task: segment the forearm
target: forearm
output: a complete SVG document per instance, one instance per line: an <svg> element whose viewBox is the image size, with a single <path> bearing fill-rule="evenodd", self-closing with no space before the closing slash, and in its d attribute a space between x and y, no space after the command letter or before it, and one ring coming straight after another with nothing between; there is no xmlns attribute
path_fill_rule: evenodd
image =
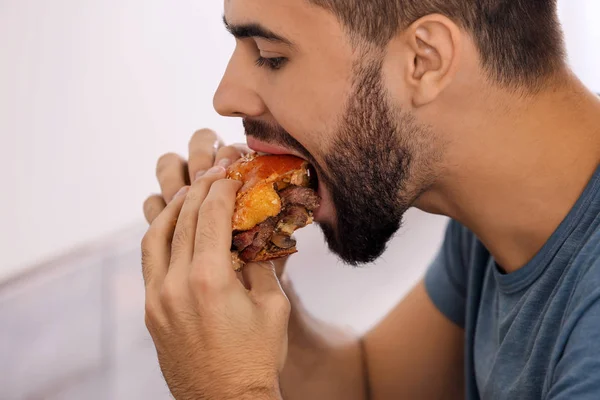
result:
<svg viewBox="0 0 600 400"><path fill-rule="evenodd" d="M281 390L284 400L308 399L315 400L327 399L362 400L366 400L366 373L364 369L362 353L359 339L351 333L324 323L312 317L304 310L292 288L289 282L284 282L284 287L292 306L292 311L289 324L289 345L287 361L280 379Z"/></svg>

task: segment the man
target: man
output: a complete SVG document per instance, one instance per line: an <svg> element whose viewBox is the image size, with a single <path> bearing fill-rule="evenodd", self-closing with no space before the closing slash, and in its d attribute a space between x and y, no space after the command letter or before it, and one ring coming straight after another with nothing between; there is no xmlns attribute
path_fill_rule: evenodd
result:
<svg viewBox="0 0 600 400"><path fill-rule="evenodd" d="M297 302L290 284L283 276L281 287L271 264L250 264L242 273L248 292L230 267L231 216L238 183L224 179L224 167L246 150L241 147L225 147L211 131L200 131L192 138L188 162L170 153L159 160L157 172L163 195L150 197L144 207L151 225L142 243L148 324L166 381L176 399L600 399L600 102L568 71L555 0L225 0L225 24L238 43L213 103L220 114L243 118L249 147L258 151L295 154L312 162L318 174L322 205L315 214L331 249L350 265L376 260L410 206L451 217L443 247L421 283L377 326L362 338L354 338L310 317Z"/></svg>

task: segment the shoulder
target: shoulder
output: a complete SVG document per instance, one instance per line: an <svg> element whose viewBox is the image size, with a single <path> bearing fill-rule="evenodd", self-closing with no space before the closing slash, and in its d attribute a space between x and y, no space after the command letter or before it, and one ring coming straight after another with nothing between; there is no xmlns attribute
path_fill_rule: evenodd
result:
<svg viewBox="0 0 600 400"><path fill-rule="evenodd" d="M560 356L553 375L553 382L548 399L556 400L581 399L600 399L600 381L592 371L600 371L600 342L597 337L600 330L600 257L598 253L599 248L597 240L589 254L583 253L588 251L587 246L583 248L571 267L577 271L576 283L572 289L571 302L565 311L567 315L562 325L562 334L563 338L560 352ZM581 255L585 256L577 260Z"/></svg>
<svg viewBox="0 0 600 400"><path fill-rule="evenodd" d="M478 247L478 241L473 233L456 221L451 220L448 224L442 246L436 257L430 266L425 277L425 284L429 297L440 311L459 326L464 327L465 321L465 308L467 301L470 271L475 263L479 263L474 256L474 249Z"/></svg>
<svg viewBox="0 0 600 400"><path fill-rule="evenodd" d="M575 275L575 283L573 293L573 302L580 305L594 300L600 297L600 229L596 229L581 246L574 258L569 268L572 269Z"/></svg>

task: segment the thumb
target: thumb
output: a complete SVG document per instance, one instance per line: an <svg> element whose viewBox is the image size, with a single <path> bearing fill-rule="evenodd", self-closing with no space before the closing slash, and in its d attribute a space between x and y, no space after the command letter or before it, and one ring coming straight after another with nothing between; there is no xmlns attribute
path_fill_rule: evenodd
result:
<svg viewBox="0 0 600 400"><path fill-rule="evenodd" d="M289 256L283 258L277 259L273 261L275 268L276 276L280 279L281 279L285 271L285 267L287 262L289 258Z"/></svg>
<svg viewBox="0 0 600 400"><path fill-rule="evenodd" d="M256 262L254 263L249 263L242 269L244 280L249 287L250 291L258 295L262 295L269 292L281 292L282 290L276 274L274 262Z"/></svg>

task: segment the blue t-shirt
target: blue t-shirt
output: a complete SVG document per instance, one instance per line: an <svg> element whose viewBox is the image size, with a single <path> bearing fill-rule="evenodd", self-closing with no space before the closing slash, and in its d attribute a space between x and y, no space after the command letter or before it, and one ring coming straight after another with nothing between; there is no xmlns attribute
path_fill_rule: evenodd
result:
<svg viewBox="0 0 600 400"><path fill-rule="evenodd" d="M425 282L428 293L437 308L452 321L465 329L465 374L467 399L554 400L600 400L600 166L574 207L536 256L521 269L511 274L502 274L492 256L474 234L458 223L453 221L449 224L442 249L426 274Z"/></svg>

